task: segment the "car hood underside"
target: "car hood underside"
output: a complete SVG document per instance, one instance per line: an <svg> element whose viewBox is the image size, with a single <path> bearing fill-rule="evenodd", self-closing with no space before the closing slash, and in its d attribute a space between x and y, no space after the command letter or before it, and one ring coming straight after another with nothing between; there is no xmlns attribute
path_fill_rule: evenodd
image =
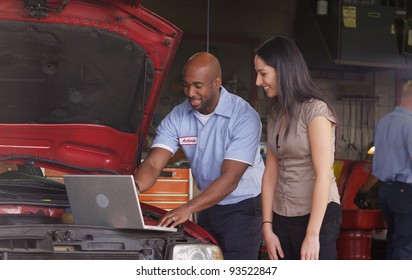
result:
<svg viewBox="0 0 412 280"><path fill-rule="evenodd" d="M53 9L46 4L60 1L29 1L1 0L0 8L0 161L31 162L40 165L55 165L65 171L73 171L71 167L78 167L77 172L82 172L82 168L104 170L116 173L131 174L140 158L140 147L151 122L164 80L182 35L178 28L140 6L138 1L83 0L63 1L66 5Z"/></svg>

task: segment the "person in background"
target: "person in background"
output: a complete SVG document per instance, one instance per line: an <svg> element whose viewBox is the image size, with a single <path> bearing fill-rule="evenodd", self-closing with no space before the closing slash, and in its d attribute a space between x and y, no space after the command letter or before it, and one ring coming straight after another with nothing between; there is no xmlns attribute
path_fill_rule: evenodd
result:
<svg viewBox="0 0 412 280"><path fill-rule="evenodd" d="M262 183L262 194L263 236L271 259L302 259L306 260L327 259L337 259L336 241L339 236L342 212L338 190L333 171L335 144L335 128L337 124L337 118L331 105L314 84L310 77L306 63L300 52L294 43L285 37L276 36L264 42L255 52L255 69L257 73L256 85L262 87L265 93L267 108L267 150L266 165Z"/></svg>
<svg viewBox="0 0 412 280"><path fill-rule="evenodd" d="M412 80L408 80L404 85L401 94L401 100L399 106L396 106L393 111L382 117L376 124L374 141L375 147L375 153L373 158L372 173L375 177L381 181L379 193L380 206L387 226L387 234L386 259L412 259Z"/></svg>
<svg viewBox="0 0 412 280"><path fill-rule="evenodd" d="M166 116L157 129L155 138L149 154L135 172L136 183L141 192L148 190L156 181L160 173L170 158L180 146L189 162L193 176L201 193L185 204L167 213L160 221L161 226L176 226L185 222L193 213L197 213L197 223L214 236L221 248L225 259L258 259L262 236L261 229L261 183L264 167L264 163L259 151L259 145L262 127L258 113L243 99L227 91L222 85L222 71L218 59L210 53L201 52L192 56L183 68L183 90L187 99L181 104L177 106Z"/></svg>

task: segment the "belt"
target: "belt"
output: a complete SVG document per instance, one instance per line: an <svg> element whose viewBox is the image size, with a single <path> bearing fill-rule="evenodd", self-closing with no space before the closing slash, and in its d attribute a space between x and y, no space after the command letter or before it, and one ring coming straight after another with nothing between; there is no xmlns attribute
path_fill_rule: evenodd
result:
<svg viewBox="0 0 412 280"><path fill-rule="evenodd" d="M412 187L412 183L408 183L397 181L386 181L383 183L390 185L398 186L403 187Z"/></svg>

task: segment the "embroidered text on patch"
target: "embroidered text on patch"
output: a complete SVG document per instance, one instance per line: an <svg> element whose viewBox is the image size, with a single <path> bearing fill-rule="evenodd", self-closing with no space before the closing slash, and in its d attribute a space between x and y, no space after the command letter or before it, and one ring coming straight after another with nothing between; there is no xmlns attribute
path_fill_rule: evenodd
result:
<svg viewBox="0 0 412 280"><path fill-rule="evenodd" d="M183 137L179 138L179 144L182 145L196 145L197 143L197 137L195 136L191 136L193 137Z"/></svg>

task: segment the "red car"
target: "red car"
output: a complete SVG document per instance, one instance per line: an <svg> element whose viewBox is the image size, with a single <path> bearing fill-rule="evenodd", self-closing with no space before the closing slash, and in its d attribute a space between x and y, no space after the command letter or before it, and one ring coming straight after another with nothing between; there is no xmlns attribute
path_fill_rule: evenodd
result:
<svg viewBox="0 0 412 280"><path fill-rule="evenodd" d="M0 0L0 171L0 254L3 259L221 259L221 252L214 239L205 231L192 222L187 222L174 233L138 230L125 230L64 223L63 218L70 207L64 184L43 177L43 169L54 170L69 174L132 174L136 166L140 162L143 140L148 130L166 75L182 36L181 30L140 5L141 0ZM160 209L145 204L145 218L155 224L165 211Z"/></svg>

